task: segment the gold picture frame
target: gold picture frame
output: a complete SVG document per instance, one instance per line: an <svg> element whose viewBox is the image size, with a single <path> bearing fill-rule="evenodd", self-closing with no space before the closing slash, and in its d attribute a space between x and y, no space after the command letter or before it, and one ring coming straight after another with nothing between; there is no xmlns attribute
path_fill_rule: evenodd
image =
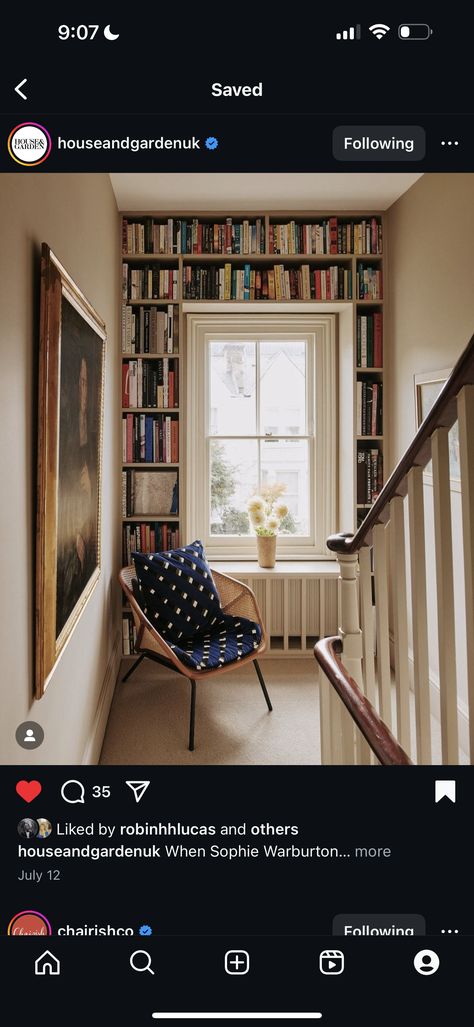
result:
<svg viewBox="0 0 474 1027"><path fill-rule="evenodd" d="M42 244L39 371L37 513L36 550L36 641L35 698L41 698L49 682L52 672L82 613L99 579L101 564L101 492L106 328L105 324L49 247Z"/></svg>
<svg viewBox="0 0 474 1027"><path fill-rule="evenodd" d="M446 368L441 370L414 374L416 425L417 430L430 411L442 388L452 372L452 368ZM449 432L450 487L452 491L460 491L460 466L458 425L457 420ZM427 465L424 472L424 483L432 486L433 482L431 460Z"/></svg>

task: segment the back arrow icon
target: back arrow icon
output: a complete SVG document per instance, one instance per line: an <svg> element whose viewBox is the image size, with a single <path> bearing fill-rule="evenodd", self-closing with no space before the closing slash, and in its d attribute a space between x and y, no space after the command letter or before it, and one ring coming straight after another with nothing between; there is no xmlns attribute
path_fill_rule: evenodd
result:
<svg viewBox="0 0 474 1027"><path fill-rule="evenodd" d="M15 92L17 92L19 96L25 100L27 99L27 96L21 91L21 87L27 82L27 78L22 79L15 88Z"/></svg>

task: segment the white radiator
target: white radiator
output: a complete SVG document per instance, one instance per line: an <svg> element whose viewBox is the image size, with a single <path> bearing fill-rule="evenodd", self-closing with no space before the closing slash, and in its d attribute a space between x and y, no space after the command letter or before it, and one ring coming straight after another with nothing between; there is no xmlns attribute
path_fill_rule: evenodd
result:
<svg viewBox="0 0 474 1027"><path fill-rule="evenodd" d="M324 636L338 634L338 565L330 561L314 562L313 566L307 563L286 565L282 562L274 569L267 570L243 563L216 563L216 568L248 585L255 594L270 641L267 655L294 656L311 654L316 641Z"/></svg>

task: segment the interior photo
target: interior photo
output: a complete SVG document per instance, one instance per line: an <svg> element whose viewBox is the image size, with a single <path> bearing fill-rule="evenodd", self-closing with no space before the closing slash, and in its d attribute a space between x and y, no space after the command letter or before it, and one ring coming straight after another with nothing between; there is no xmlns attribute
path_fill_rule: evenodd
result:
<svg viewBox="0 0 474 1027"><path fill-rule="evenodd" d="M3 240L0 281L3 453L1 640L2 761L9 764L195 765L466 764L474 762L474 232L474 174L54 174L27 172L2 175L0 201Z"/></svg>

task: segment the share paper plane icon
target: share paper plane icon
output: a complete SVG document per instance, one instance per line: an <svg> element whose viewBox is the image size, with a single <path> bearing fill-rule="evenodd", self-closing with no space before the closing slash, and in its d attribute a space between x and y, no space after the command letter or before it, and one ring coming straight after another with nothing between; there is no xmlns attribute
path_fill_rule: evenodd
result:
<svg viewBox="0 0 474 1027"><path fill-rule="evenodd" d="M126 781L127 786L130 787L134 794L136 802L139 803L141 799L145 793L151 781Z"/></svg>

